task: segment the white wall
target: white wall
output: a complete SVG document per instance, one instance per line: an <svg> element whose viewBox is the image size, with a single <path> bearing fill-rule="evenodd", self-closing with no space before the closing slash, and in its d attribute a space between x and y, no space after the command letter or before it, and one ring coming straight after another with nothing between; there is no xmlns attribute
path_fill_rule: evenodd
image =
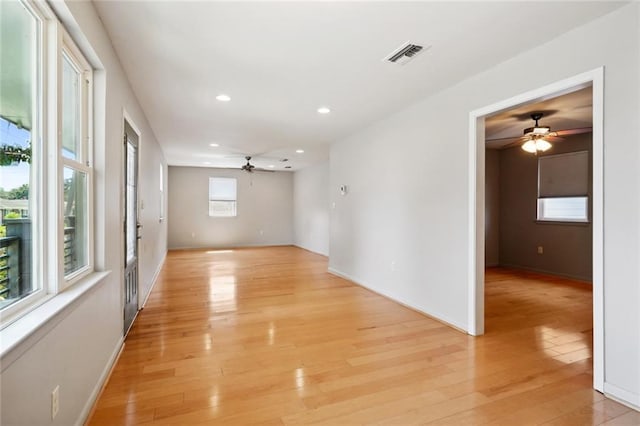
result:
<svg viewBox="0 0 640 426"><path fill-rule="evenodd" d="M327 256L329 256L329 163L327 162L295 172L293 187L294 221L294 237L295 245L308 250Z"/></svg>
<svg viewBox="0 0 640 426"><path fill-rule="evenodd" d="M344 183L350 186L350 193L344 198L331 191L329 200L337 205L331 212L330 268L364 285L464 329L467 325L467 295L469 230L468 122L471 111L601 66L605 66L604 180L605 224L605 391L640 407L640 312L637 308L639 301L640 172L639 127L639 5L634 3L574 30L460 83L389 117L332 146L330 164L330 188ZM539 65L541 58L552 58L553 66Z"/></svg>
<svg viewBox="0 0 640 426"><path fill-rule="evenodd" d="M144 204L140 219L146 229L141 244L140 264L141 298L145 296L166 253L166 224L158 221L159 200L158 189L159 163L165 164L164 158L144 115L137 102L106 33L90 2L54 2L53 7L97 70L95 74L95 193L96 233L95 246L97 270L112 271L102 282L68 306L43 328L2 358L1 363L1 405L0 424L5 425L65 425L81 424L90 409L109 367L121 344L123 324L123 245L121 188L122 184L122 156L123 108L141 131L140 164L140 197ZM60 410L55 420L51 422L51 392L56 385L60 386Z"/></svg>
<svg viewBox="0 0 640 426"><path fill-rule="evenodd" d="M169 182L168 243L170 248L221 247L261 246L266 245L288 245L293 243L293 174L289 172L255 172L251 174L240 170L191 167L180 167L170 166L169 171ZM227 218L208 217L209 177L233 177L237 179L237 217Z"/></svg>
<svg viewBox="0 0 640 426"><path fill-rule="evenodd" d="M140 142L139 157L139 210L142 238L139 244L139 268L140 290L139 306L144 302L149 293L166 255L167 251L168 227L167 223L168 177L168 168L162 152L152 133L147 129L143 134ZM160 181L160 169L161 165L163 169L164 207L164 219L160 220L161 213Z"/></svg>

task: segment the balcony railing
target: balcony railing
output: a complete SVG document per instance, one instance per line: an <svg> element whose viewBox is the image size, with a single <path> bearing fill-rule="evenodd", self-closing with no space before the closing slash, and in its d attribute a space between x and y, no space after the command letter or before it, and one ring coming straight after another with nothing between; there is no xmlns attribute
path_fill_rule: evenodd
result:
<svg viewBox="0 0 640 426"><path fill-rule="evenodd" d="M24 297L33 291L32 280L32 246L31 221L27 218L19 219L5 219L4 224L6 228L6 237L0 237L0 309ZM72 226L66 226L64 230L63 253L65 274L78 268L78 257L75 244L76 228Z"/></svg>
<svg viewBox="0 0 640 426"><path fill-rule="evenodd" d="M21 240L19 236L0 237L0 300L4 300L16 298L20 296L21 273L20 250Z"/></svg>
<svg viewBox="0 0 640 426"><path fill-rule="evenodd" d="M77 258L77 254L75 250L75 227L65 227L64 230L63 248L64 264L64 268L65 274L69 272L77 269L78 260Z"/></svg>

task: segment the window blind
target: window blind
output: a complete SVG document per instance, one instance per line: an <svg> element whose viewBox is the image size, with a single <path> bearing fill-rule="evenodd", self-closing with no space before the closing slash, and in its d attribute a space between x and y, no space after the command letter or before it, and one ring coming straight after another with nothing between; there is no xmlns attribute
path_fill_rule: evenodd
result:
<svg viewBox="0 0 640 426"><path fill-rule="evenodd" d="M564 197L572 197L587 196L589 188L589 155L588 151L579 151L565 154L553 155L539 157L538 162L538 174L539 180L538 184L539 198Z"/></svg>
<svg viewBox="0 0 640 426"><path fill-rule="evenodd" d="M236 178L227 178L211 177L209 184L209 201L236 201Z"/></svg>

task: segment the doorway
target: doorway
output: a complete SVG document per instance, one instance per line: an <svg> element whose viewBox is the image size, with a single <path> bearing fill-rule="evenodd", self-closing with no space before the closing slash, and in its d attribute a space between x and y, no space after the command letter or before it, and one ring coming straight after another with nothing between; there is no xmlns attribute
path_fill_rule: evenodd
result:
<svg viewBox="0 0 640 426"><path fill-rule="evenodd" d="M133 323L138 311L138 241L140 237L140 224L138 220L138 204L137 200L138 182L138 159L139 133L135 131L129 121L125 117L124 124L124 186L123 190L124 198L124 311L124 335L126 336Z"/></svg>
<svg viewBox="0 0 640 426"><path fill-rule="evenodd" d="M546 100L587 87L592 86L593 99L592 114L593 119L592 160L592 233L593 333L593 386L596 390L603 391L604 380L603 303L603 288L604 284L603 265L603 141L602 133L603 119L603 69L599 68L514 97L480 109L470 113L470 156L469 160L470 176L469 271L468 333L474 335L484 335L485 232L485 117L516 108L523 105Z"/></svg>

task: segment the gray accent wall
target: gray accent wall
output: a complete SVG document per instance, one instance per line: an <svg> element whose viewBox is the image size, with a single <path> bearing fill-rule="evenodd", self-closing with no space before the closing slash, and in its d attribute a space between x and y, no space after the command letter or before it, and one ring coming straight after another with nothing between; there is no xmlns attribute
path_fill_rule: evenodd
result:
<svg viewBox="0 0 640 426"><path fill-rule="evenodd" d="M486 174L485 179L485 265L489 267L494 266L498 266L500 261L499 245L500 233L500 155L501 151L495 150L486 150L485 159L485 170Z"/></svg>
<svg viewBox="0 0 640 426"><path fill-rule="evenodd" d="M538 157L524 151L517 146L499 152L499 264L591 281L592 275L592 224L549 222L545 223L537 221L538 171ZM552 148L543 155L550 155L587 150L591 152L591 133L567 137L561 142L555 143ZM538 247L543 247L543 254L538 254ZM589 178L589 194L592 186Z"/></svg>

